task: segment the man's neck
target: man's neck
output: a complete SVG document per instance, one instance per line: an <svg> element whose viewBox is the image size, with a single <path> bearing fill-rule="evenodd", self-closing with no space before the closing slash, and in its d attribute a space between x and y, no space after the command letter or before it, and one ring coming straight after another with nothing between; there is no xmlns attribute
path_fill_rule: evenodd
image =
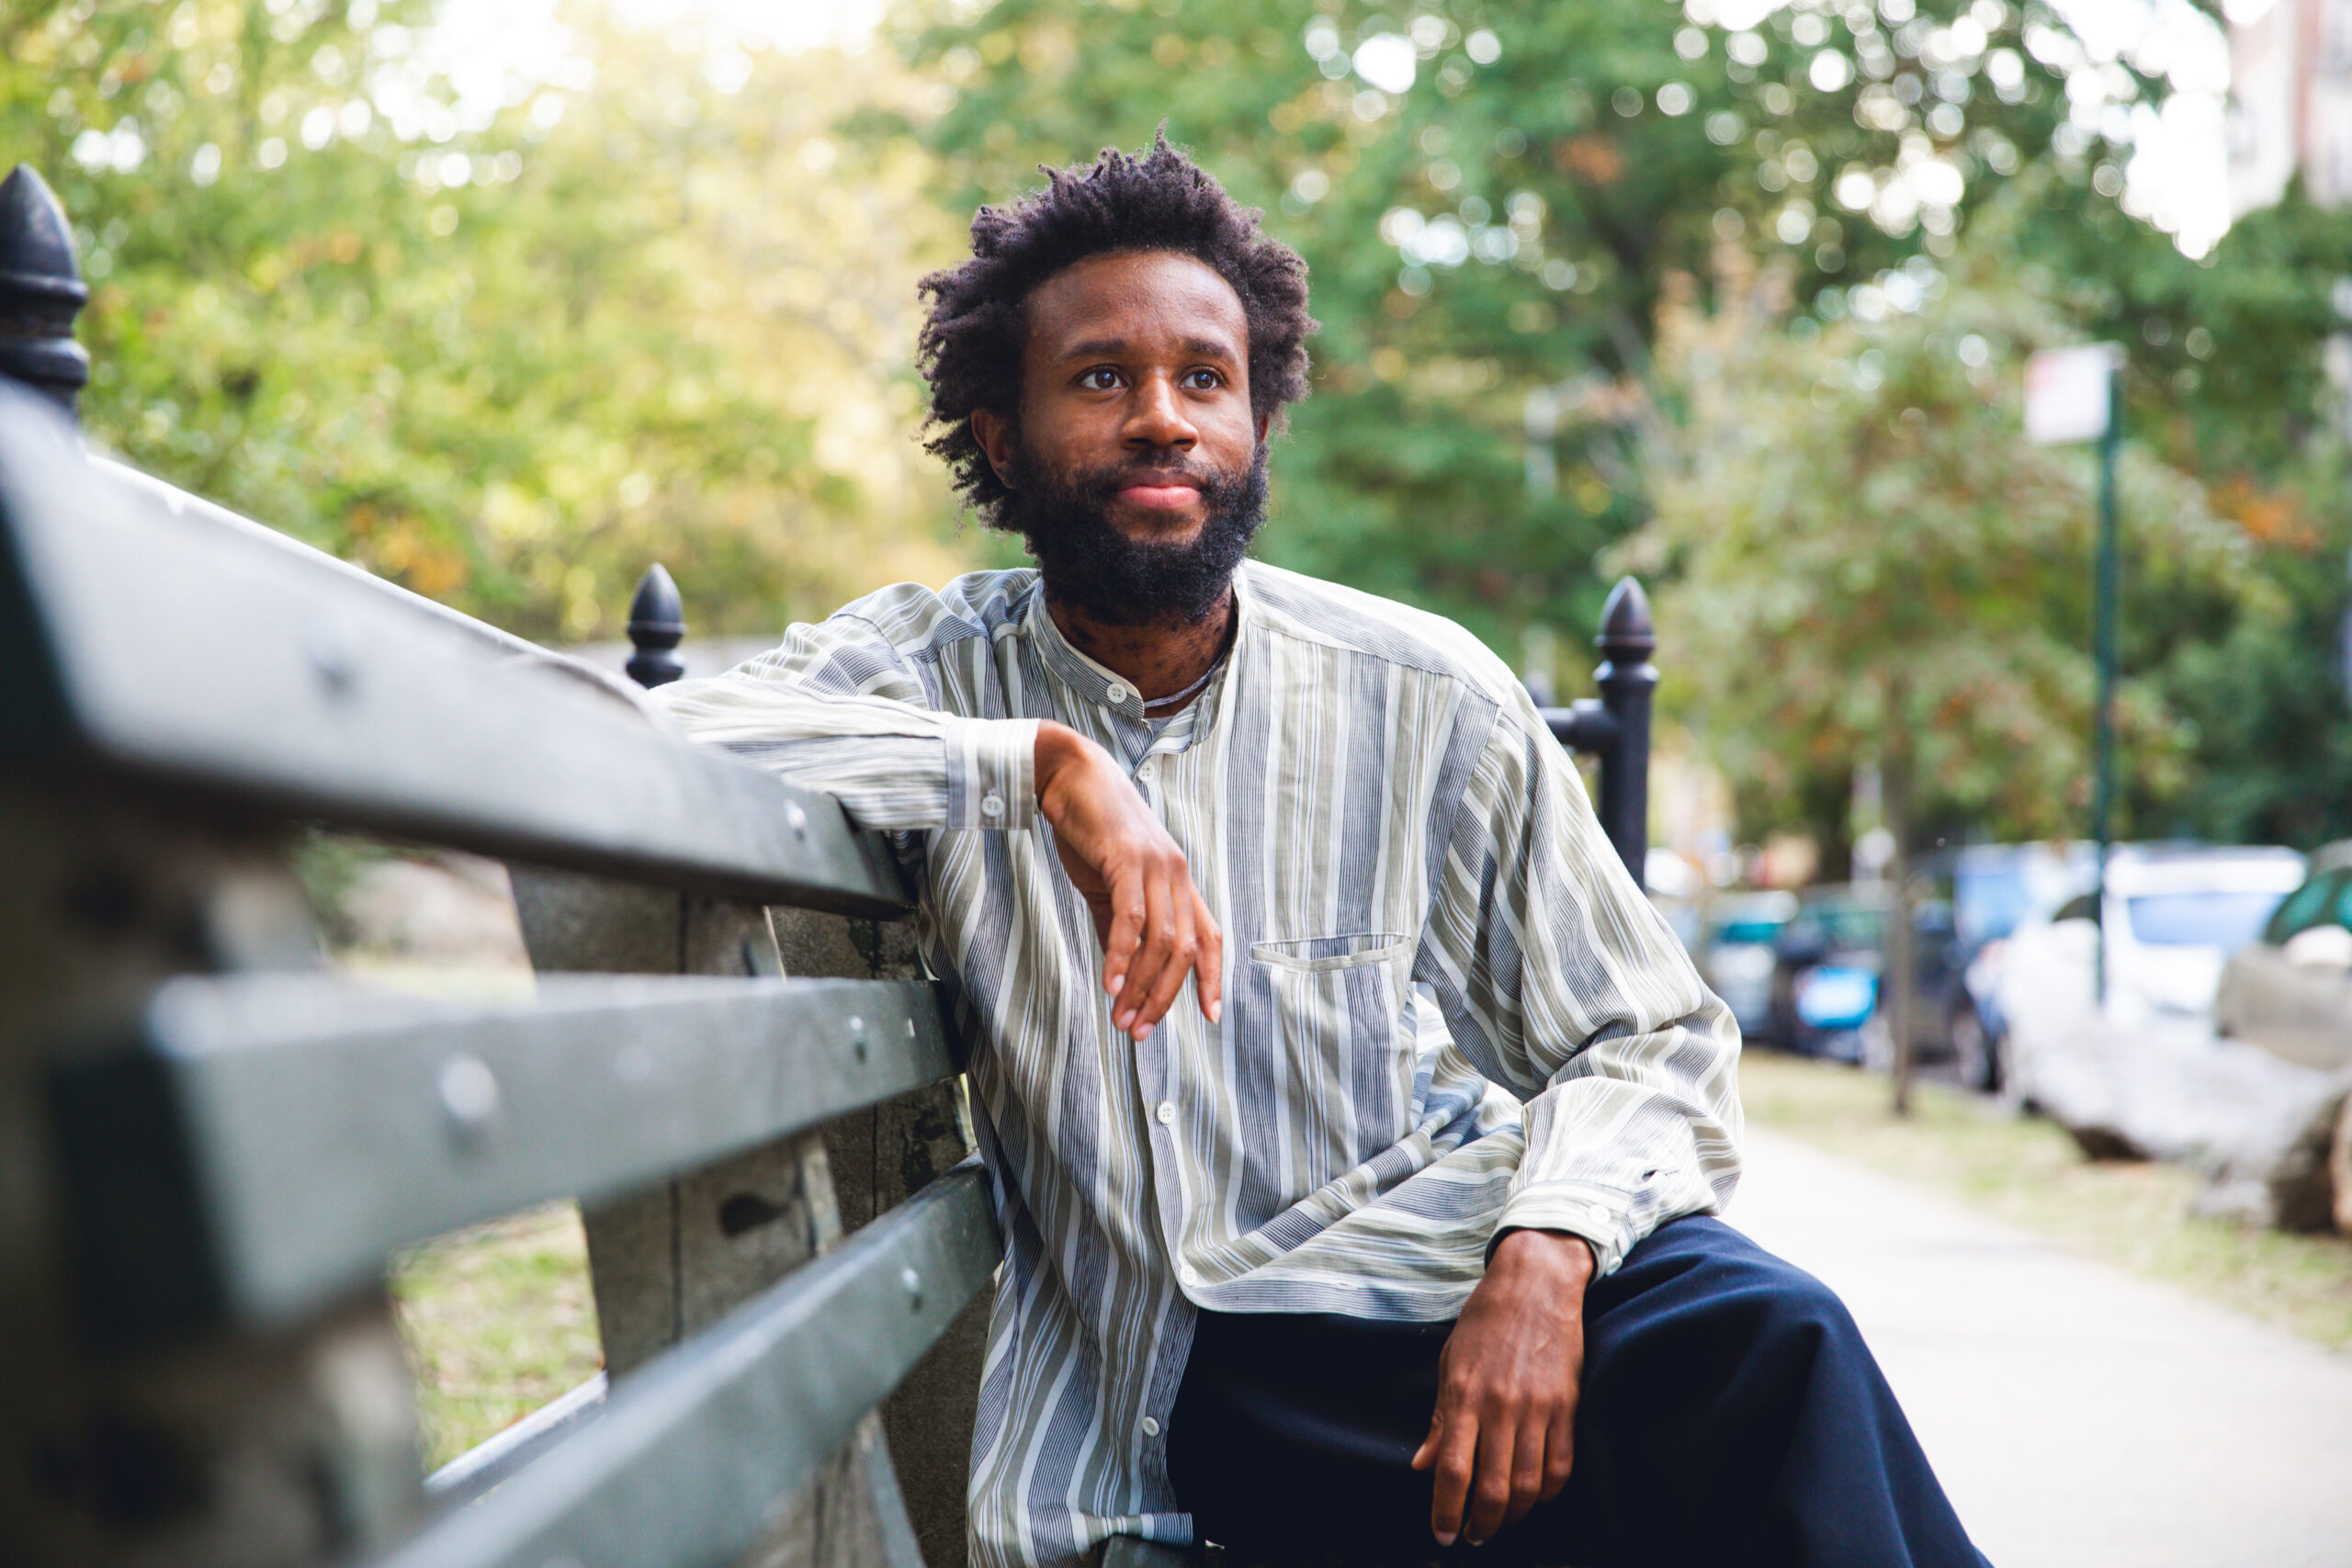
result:
<svg viewBox="0 0 2352 1568"><path fill-rule="evenodd" d="M1063 637L1075 648L1125 679L1142 694L1148 708L1155 699L1183 692L1201 681L1231 643L1236 617L1234 591L1228 584L1218 607L1196 624L1118 625L1101 620L1047 592L1047 608ZM1170 705L1169 712L1181 711L1181 705Z"/></svg>

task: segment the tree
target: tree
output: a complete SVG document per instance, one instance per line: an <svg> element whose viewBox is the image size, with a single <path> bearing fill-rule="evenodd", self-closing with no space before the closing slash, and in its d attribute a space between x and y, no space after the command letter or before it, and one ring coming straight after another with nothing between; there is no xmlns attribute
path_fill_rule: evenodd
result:
<svg viewBox="0 0 2352 1568"><path fill-rule="evenodd" d="M1162 121L1309 257L1323 321L1316 398L1297 412L1267 552L1276 559L1445 610L1506 649L1528 621L1589 625L1605 584L1593 557L1644 515L1639 454L1589 421L1557 443L1543 434L1545 409L1611 401L1645 374L1659 278L1675 269L1699 275L1719 233L1750 235L1793 261L1801 297L1870 278L1924 250L1949 251L1971 209L2009 173L2048 148L2067 107L2059 74L2023 45L2059 24L2041 6L1886 4L1881 13L1804 5L1774 11L1691 0L1686 14L1645 4L1430 6L1418 13L1351 1L1001 0L901 36L910 63L936 81L937 118L910 120L956 177L956 204L1004 199L1033 182L1035 163L1069 164L1106 144L1139 146Z"/></svg>
<svg viewBox="0 0 2352 1568"><path fill-rule="evenodd" d="M2010 837L2068 836L2082 818L2092 671L2085 612L2097 497L2083 455L2028 444L2017 396L2019 354L2064 332L2063 321L1966 256L1952 284L1932 274L1885 321L1788 333L1785 276L1757 276L1744 254L1725 248L1715 311L1703 312L1686 286L1661 317L1659 379L1679 393L1677 416L1653 422L1655 517L1627 551L1653 570L1674 569L1660 604L1661 632L1679 648L1686 699L1735 780L1780 818L1865 761L1876 764L1894 853L1886 968L1899 1111L1905 1109L1910 1054L1910 855L1929 814L1993 825ZM2229 603L2251 582L2245 535L2211 514L2198 483L2132 449L2119 480L2129 557L2142 592L2173 604ZM2154 794L2174 786L2190 738L2143 669L2122 688L2118 714L2128 766Z"/></svg>
<svg viewBox="0 0 2352 1568"><path fill-rule="evenodd" d="M944 536L942 489L905 434L915 401L904 369L913 280L953 237L922 191L928 168L913 146L842 144L831 123L899 82L887 57L747 53L725 39L633 35L583 8L554 81L513 81L486 102L465 100L421 52L433 6L299 4L17 6L1 21L0 119L9 151L46 170L76 222L94 297L81 326L96 371L84 408L89 428L136 463L414 588L530 635L568 640L616 633L633 581L650 558L669 558L698 631L777 627L901 575L940 581L968 557Z"/></svg>

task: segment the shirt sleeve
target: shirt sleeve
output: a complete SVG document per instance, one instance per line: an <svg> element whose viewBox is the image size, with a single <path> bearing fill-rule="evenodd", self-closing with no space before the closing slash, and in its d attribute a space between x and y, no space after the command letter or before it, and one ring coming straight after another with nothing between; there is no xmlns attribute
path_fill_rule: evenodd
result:
<svg viewBox="0 0 2352 1568"><path fill-rule="evenodd" d="M1414 975L1434 990L1456 1043L1487 1076L1523 1100L1526 1149L1497 1227L1568 1231L1589 1241L1604 1275L1658 1224L1687 1214L1714 1212L1729 1200L1739 1175L1738 1030L1726 1006L1702 985L1679 941L1632 880L1600 829L1573 764L1532 712L1502 708L1470 774L1446 848L1432 921Z"/></svg>
<svg viewBox="0 0 2352 1568"><path fill-rule="evenodd" d="M834 795L857 826L883 830L1020 829L1035 821L1034 762L1038 720L969 717L941 711L936 674L868 620L845 612L819 624L794 625L780 646L720 676L672 683L652 695L689 739L721 747L798 785Z"/></svg>

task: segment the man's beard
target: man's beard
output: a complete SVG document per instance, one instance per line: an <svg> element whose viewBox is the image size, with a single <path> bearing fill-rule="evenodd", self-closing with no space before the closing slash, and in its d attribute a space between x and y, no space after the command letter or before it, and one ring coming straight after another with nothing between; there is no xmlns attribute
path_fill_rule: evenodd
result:
<svg viewBox="0 0 2352 1568"><path fill-rule="evenodd" d="M1024 455L1020 465L1020 487L1007 498L997 525L1020 534L1040 568L1048 597L1105 625L1198 625L1219 607L1237 567L1263 523L1268 487L1266 446L1260 442L1246 475L1222 474L1159 452L1141 460L1070 476L1043 476ZM1162 476L1179 472L1198 484L1205 518L1196 534L1182 544L1132 539L1110 522L1109 510L1139 468Z"/></svg>

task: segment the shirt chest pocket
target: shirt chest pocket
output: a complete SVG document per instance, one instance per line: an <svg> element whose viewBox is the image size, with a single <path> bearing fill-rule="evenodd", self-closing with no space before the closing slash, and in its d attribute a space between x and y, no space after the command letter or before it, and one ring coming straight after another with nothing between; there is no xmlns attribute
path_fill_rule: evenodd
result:
<svg viewBox="0 0 2352 1568"><path fill-rule="evenodd" d="M1292 1160L1303 1164L1283 1185L1311 1190L1374 1156L1409 1131L1415 1066L1412 1045L1399 1025L1412 953L1412 942L1400 932L1369 932L1253 942L1249 952L1251 998L1270 1025L1271 1039L1261 1061L1286 1108Z"/></svg>
<svg viewBox="0 0 2352 1568"><path fill-rule="evenodd" d="M1251 962L1298 974L1327 974L1357 967L1399 961L1408 951L1408 941L1402 933L1378 932L1254 942L1250 949Z"/></svg>

